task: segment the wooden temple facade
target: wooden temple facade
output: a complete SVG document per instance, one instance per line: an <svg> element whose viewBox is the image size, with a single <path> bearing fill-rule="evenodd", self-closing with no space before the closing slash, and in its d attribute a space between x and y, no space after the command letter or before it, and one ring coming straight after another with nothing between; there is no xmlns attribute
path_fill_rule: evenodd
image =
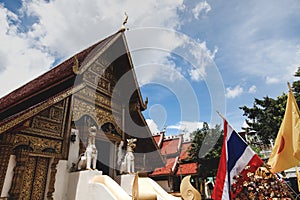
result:
<svg viewBox="0 0 300 200"><path fill-rule="evenodd" d="M2 198L15 199L63 199L67 185L72 183L65 182L69 173L76 170L76 163L80 154L84 152L87 144L88 130L91 126L97 126L96 144L98 151L97 169L117 180L118 175L117 156L118 144L124 140L126 147L126 139L132 137L137 138L137 145L135 149L135 171L151 171L163 165L163 160L142 114L147 105L143 100L137 83L131 58L123 30L112 35L77 54L35 79L0 99L0 189ZM125 81L121 81L123 76L127 77ZM121 86L117 88L118 82L122 82Z"/></svg>

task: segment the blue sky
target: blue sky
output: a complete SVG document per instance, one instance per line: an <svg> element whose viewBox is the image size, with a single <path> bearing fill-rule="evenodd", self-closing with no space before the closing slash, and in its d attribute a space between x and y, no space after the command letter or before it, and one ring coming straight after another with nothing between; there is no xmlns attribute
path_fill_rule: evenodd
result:
<svg viewBox="0 0 300 200"><path fill-rule="evenodd" d="M244 121L243 112L238 108L243 105L252 106L254 98L261 98L267 95L274 98L287 91L287 82L293 82L293 75L300 63L300 2L296 0L277 1L265 0L242 1L234 0L225 2L220 0L202 1L167 0L157 1L150 0L140 1L63 0L55 1L32 1L26 0L20 1L0 0L0 93L1 97L48 70L59 63L92 44L119 30L123 20L125 10L129 16L126 35L143 97L149 97L148 109L143 113L153 131L156 127L158 131L166 127L168 134L177 134L183 131L189 132L201 126L203 120L211 124L220 123L220 119L216 115L216 110L220 111L234 128L239 130Z"/></svg>

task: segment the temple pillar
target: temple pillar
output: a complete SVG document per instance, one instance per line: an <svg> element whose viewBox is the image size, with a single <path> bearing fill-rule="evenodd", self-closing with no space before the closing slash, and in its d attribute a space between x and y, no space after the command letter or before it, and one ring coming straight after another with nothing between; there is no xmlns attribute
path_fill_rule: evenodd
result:
<svg viewBox="0 0 300 200"><path fill-rule="evenodd" d="M9 193L10 199L14 200L15 199L19 199L22 188L23 176L25 168L25 164L28 158L27 157L27 152L23 150L18 150L16 153L16 165L14 169L14 174L12 183L12 187L10 189Z"/></svg>
<svg viewBox="0 0 300 200"><path fill-rule="evenodd" d="M54 158L52 161L50 169L50 181L48 186L47 199L49 200L53 200L53 194L55 190L55 179L57 171L57 165L59 161L59 159L58 158Z"/></svg>

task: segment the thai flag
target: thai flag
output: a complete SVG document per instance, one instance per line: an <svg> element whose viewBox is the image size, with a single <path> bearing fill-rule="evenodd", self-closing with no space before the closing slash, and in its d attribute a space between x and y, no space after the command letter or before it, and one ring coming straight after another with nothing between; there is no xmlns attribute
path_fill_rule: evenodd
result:
<svg viewBox="0 0 300 200"><path fill-rule="evenodd" d="M223 200L231 199L230 187L233 182L233 178L240 173L244 171L246 166L251 167L251 171L255 171L258 167L262 166L263 162L261 158L250 148L240 135L235 132L224 118L224 137L221 156L220 159L216 179L215 186L213 191L212 198L216 200L222 199Z"/></svg>

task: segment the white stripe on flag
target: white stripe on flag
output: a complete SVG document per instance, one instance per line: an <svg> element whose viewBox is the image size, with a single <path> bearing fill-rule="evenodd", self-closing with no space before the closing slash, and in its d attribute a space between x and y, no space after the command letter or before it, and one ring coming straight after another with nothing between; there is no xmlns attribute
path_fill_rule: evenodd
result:
<svg viewBox="0 0 300 200"><path fill-rule="evenodd" d="M248 146L247 146L244 152L241 156L237 161L236 163L230 172L230 182L232 185L233 181L233 177L239 174L249 163L252 158L255 154L252 149Z"/></svg>
<svg viewBox="0 0 300 200"><path fill-rule="evenodd" d="M228 177L228 173L225 177L223 191L222 196L222 200L229 200L230 199L229 194L230 193L229 188Z"/></svg>

